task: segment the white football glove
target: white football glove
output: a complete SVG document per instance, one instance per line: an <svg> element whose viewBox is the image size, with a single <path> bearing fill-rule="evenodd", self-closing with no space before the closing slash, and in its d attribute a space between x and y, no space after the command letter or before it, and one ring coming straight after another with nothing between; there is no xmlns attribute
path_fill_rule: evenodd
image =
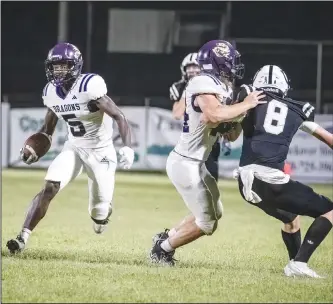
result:
<svg viewBox="0 0 333 304"><path fill-rule="evenodd" d="M26 146L20 149L20 157L23 162L29 165L33 163L38 161L38 157L36 153L33 148L28 145L24 145ZM24 153L23 154L24 149L25 147L30 153L30 154L27 159Z"/></svg>
<svg viewBox="0 0 333 304"><path fill-rule="evenodd" d="M134 150L127 146L125 146L119 150L119 155L121 156L119 161L121 166L125 169L127 170L130 169L133 164L134 160Z"/></svg>

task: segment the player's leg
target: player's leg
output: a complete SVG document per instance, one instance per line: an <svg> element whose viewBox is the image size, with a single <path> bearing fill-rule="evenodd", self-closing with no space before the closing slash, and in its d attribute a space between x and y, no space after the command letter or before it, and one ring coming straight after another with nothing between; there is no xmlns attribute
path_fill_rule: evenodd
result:
<svg viewBox="0 0 333 304"><path fill-rule="evenodd" d="M33 199L29 206L23 226L23 227L16 239L8 240L7 245L8 249L13 253L20 251L24 249L30 235L40 221L45 215L51 201L61 189L62 189L72 180L82 172L82 164L80 159L75 151L66 145L63 150L53 161L48 169L45 179L45 184L43 188Z"/></svg>
<svg viewBox="0 0 333 304"><path fill-rule="evenodd" d="M218 141L216 141L212 148L212 150L206 162L205 163L207 169L209 173L213 176L216 181L218 181L218 161L220 153L220 142Z"/></svg>
<svg viewBox="0 0 333 304"><path fill-rule="evenodd" d="M217 140L214 145L213 144L212 150L205 164L208 171L214 178L217 182L218 180L219 172L218 161L221 149L219 140ZM179 229L181 225L183 225L188 222L195 222L195 217L191 214L190 214L174 227L170 229L166 229L162 232L156 234L153 238L153 244L154 244L159 240L164 240L174 235Z"/></svg>
<svg viewBox="0 0 333 304"><path fill-rule="evenodd" d="M206 234L209 235L213 234L217 227L217 223L222 215L222 204L219 199L219 191L215 179L209 173L203 163L188 160L184 161L181 157L173 153L168 157L167 166L167 172L169 177L184 200L186 204L192 213L194 217L189 217L180 224L175 234L162 241L156 243L151 252L151 259L155 262L164 262L173 266L173 256L175 249L191 242Z"/></svg>
<svg viewBox="0 0 333 304"><path fill-rule="evenodd" d="M285 274L288 276L308 276L317 278L321 277L311 269L310 269L307 264L313 254L332 229L333 217L333 202L326 197L315 193L312 188L300 183L291 180L288 184L286 190L290 195L290 196L286 195L286 201L289 200L293 209L299 210L299 214L316 218L307 231L301 246L293 261L290 262L285 268ZM291 198L291 192L293 194L293 198ZM290 206L284 206L284 208L288 208Z"/></svg>
<svg viewBox="0 0 333 304"><path fill-rule="evenodd" d="M289 257L290 260L294 259L301 245L301 234L300 217L296 216L292 221L288 220L288 222L283 221L283 226L281 230L281 233L283 241L288 251ZM284 210L277 209L281 212Z"/></svg>
<svg viewBox="0 0 333 304"><path fill-rule="evenodd" d="M89 201L88 211L90 216L93 221L93 228L96 234L102 233L106 228L110 217L112 213L115 176L116 166L116 153L112 145L111 147L100 148L91 150L88 159L86 159L84 164L88 177Z"/></svg>
<svg viewBox="0 0 333 304"><path fill-rule="evenodd" d="M333 202L328 198L314 192L312 188L301 183L290 180L287 184L277 185L268 184L275 198L274 203L277 208L296 214L309 216L315 218L314 221L307 231L300 248L294 259L285 267L285 274L288 276L307 276L319 278L320 276L310 269L307 264L310 258L315 251L328 234L332 228L333 218Z"/></svg>
<svg viewBox="0 0 333 304"><path fill-rule="evenodd" d="M154 235L153 240L153 246L159 241L163 241L172 236L176 234L176 233L180 228L183 225L188 222L195 222L195 218L193 214L190 214L187 216L179 223L172 228L170 229L166 229L163 231Z"/></svg>
<svg viewBox="0 0 333 304"><path fill-rule="evenodd" d="M270 192L269 186L265 183L263 183L255 178L252 186L252 190L257 193L260 197L264 197L266 199L258 203L253 203L249 202L250 204L259 208L267 214L275 218L283 223L283 226L281 232L282 238L288 252L290 261L295 257L301 245L301 241L300 220L299 216L293 213L282 210L272 206L268 198L272 195ZM240 177L238 180L240 194L241 194L244 200L246 200L243 191L243 183Z"/></svg>

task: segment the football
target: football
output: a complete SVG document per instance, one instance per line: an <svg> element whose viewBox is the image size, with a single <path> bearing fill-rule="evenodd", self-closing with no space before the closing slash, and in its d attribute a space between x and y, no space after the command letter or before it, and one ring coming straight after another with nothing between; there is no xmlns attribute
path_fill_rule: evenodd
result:
<svg viewBox="0 0 333 304"><path fill-rule="evenodd" d="M52 137L48 135L45 133L37 133L32 135L25 141L23 153L27 156L34 152L31 151L32 149L37 156L38 156L38 159L42 157L47 153L51 146L52 141Z"/></svg>

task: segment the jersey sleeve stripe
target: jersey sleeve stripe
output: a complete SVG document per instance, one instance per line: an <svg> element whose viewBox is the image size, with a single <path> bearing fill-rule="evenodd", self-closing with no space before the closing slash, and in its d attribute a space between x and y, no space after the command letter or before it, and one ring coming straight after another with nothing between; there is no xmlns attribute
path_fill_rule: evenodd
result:
<svg viewBox="0 0 333 304"><path fill-rule="evenodd" d="M47 91L50 83L48 83L45 87L43 91L43 96L47 96Z"/></svg>
<svg viewBox="0 0 333 304"><path fill-rule="evenodd" d="M93 77L97 75L95 74L90 74L90 75L85 82L83 90L83 92L86 92L87 91L87 87L88 83L92 77L93 79Z"/></svg>
<svg viewBox="0 0 333 304"><path fill-rule="evenodd" d="M90 74L86 74L83 78L80 84L79 91L79 92L83 92L82 91L83 84L86 78L90 76L88 75L92 75Z"/></svg>

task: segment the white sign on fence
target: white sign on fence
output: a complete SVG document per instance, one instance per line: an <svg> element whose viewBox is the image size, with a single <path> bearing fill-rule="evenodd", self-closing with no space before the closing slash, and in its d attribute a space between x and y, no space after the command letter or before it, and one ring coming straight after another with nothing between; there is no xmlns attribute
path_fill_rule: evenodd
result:
<svg viewBox="0 0 333 304"><path fill-rule="evenodd" d="M12 109L10 115L11 119L10 130L10 152L9 165L16 167L24 167L47 168L55 157L59 154L62 149L63 145L67 138L67 127L64 121L59 120L52 140L52 145L48 153L37 162L30 165L29 166L20 160L19 152L27 138L38 131L42 127L47 109L45 108L30 108L28 109Z"/></svg>
<svg viewBox="0 0 333 304"><path fill-rule="evenodd" d="M20 160L19 151L22 147L26 139L31 135L37 132L43 125L45 115L47 111L46 108L32 108L28 109L11 109L10 154L9 165L17 167L47 168L55 157L59 154L62 149L63 145L67 138L67 126L63 120L59 120L52 140L52 145L48 153L37 162L30 165L29 166ZM144 161L145 151L145 112L143 107L126 107L121 108L128 120L131 126L133 147L135 151L135 162L132 169L145 169ZM112 125L113 122L114 131L113 136L116 151L122 146L122 141L117 128L117 124L110 118L107 117L104 123Z"/></svg>
<svg viewBox="0 0 333 304"><path fill-rule="evenodd" d="M332 149L311 135L302 131L298 131L294 137L290 146L287 161L291 163L292 167L292 177L297 180L306 182L333 183L333 156ZM333 133L333 119L332 115L316 115L315 121L331 133Z"/></svg>
<svg viewBox="0 0 333 304"><path fill-rule="evenodd" d="M177 121L172 118L171 111L159 108L131 107L121 107L131 126L133 147L135 151L135 163L132 169L147 170L165 170L165 166L167 157L178 141L182 127L182 121ZM312 136L302 131L298 131L291 144L288 156L288 161L292 164L293 170L292 177L299 181L312 182L323 182L332 183L333 179L332 150L324 144ZM46 109L40 108L34 109L11 109L10 151L10 165L15 166L28 166L19 160L19 151L27 137L39 130L43 122ZM63 144L67 137L67 129L64 121L59 121L53 138L53 142L50 151L38 162L30 166L41 167L46 168L54 158L61 151ZM220 176L231 177L233 169L237 168L239 161L243 141L241 136L232 144L232 150L230 156L225 156L221 153L219 165ZM329 131L333 133L333 128L332 115L316 115L316 121ZM109 119L109 123L113 123L114 129L113 135L115 147L118 150L122 145L122 141L115 122Z"/></svg>
<svg viewBox="0 0 333 304"><path fill-rule="evenodd" d="M148 123L148 133L147 156L147 167L152 169L161 170L165 170L166 162L168 155L172 151L178 140L182 129L182 121L178 121L173 118L171 111L163 109L153 107L149 109Z"/></svg>
<svg viewBox="0 0 333 304"><path fill-rule="evenodd" d="M132 147L135 152L135 161L132 168L136 170L144 169L146 168L145 161L145 157L146 133L145 125L146 117L146 112L144 107L120 107L122 111L126 117L129 123L131 128L132 142ZM121 137L118 131L117 123L113 120L113 136L115 149L118 151L123 145ZM107 118L111 120L113 119Z"/></svg>
<svg viewBox="0 0 333 304"><path fill-rule="evenodd" d="M1 104L1 129L2 137L1 139L2 143L1 152L2 168L7 167L8 163L8 133L9 121L10 107L9 103L3 102Z"/></svg>

